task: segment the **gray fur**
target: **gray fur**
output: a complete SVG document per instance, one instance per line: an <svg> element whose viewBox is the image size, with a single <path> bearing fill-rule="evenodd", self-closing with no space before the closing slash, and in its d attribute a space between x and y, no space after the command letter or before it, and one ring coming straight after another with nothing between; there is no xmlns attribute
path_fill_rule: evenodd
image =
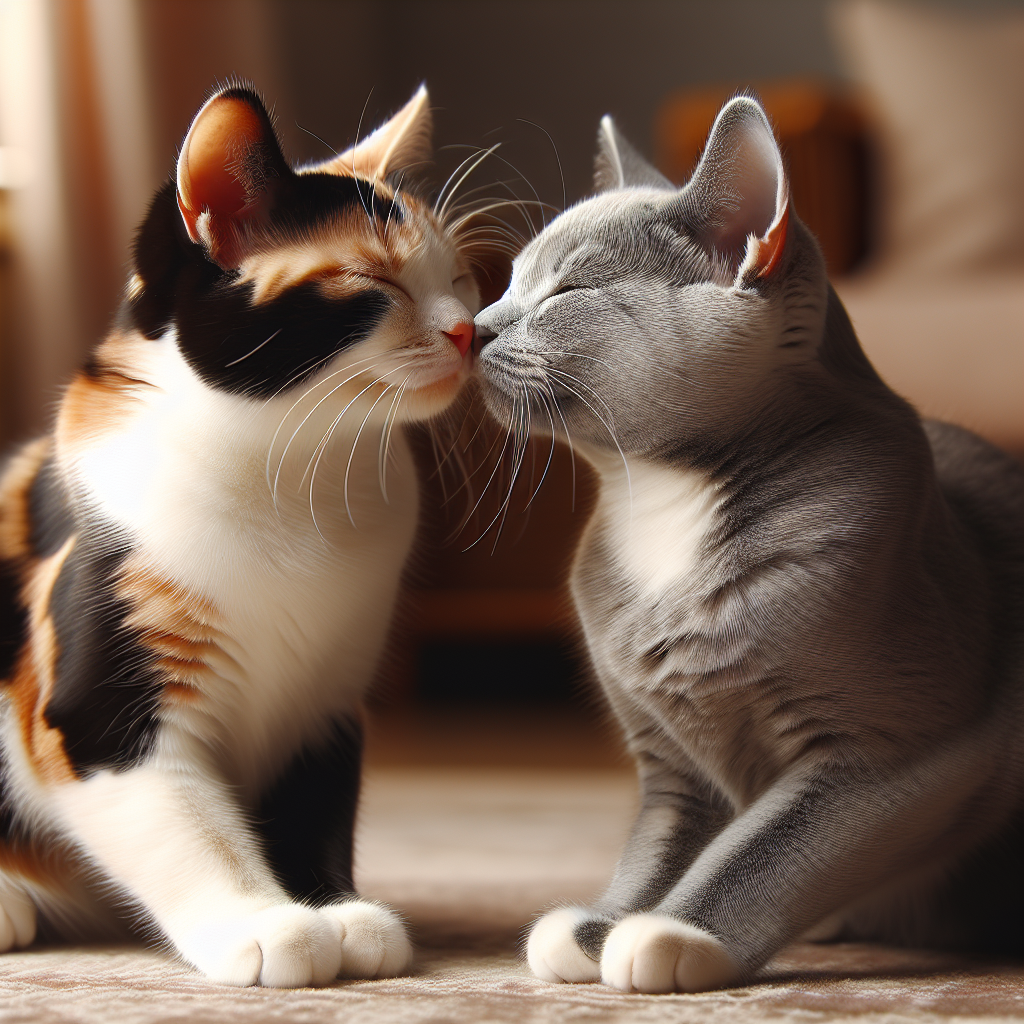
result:
<svg viewBox="0 0 1024 1024"><path fill-rule="evenodd" d="M643 806L611 885L572 933L594 961L609 929L627 914L652 911L695 924L720 940L741 978L806 930L893 942L1021 949L1020 863L1023 782L1024 475L1014 461L959 427L922 421L873 371L831 286L814 239L791 211L781 261L761 278L749 255L788 202L780 157L758 104L740 97L722 112L693 180L679 191L642 169L606 119L597 178L606 190L564 212L522 251L505 297L478 315L484 395L497 418L567 438L599 471L602 492L575 559L572 586L593 666L638 763ZM644 534L678 520L679 530Z"/></svg>

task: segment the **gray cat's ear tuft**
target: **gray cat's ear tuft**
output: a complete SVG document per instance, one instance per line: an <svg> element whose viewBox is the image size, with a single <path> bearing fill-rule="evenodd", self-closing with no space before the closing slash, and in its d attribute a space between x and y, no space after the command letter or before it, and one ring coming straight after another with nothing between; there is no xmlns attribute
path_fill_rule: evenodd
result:
<svg viewBox="0 0 1024 1024"><path fill-rule="evenodd" d="M696 234L707 247L726 261L739 280L769 276L778 265L785 244L789 207L789 192L781 155L768 119L759 103L748 96L737 96L723 107L712 128L702 157L683 194L688 208L696 214Z"/></svg>
<svg viewBox="0 0 1024 1024"><path fill-rule="evenodd" d="M661 189L675 189L674 185L642 157L637 151L617 130L610 115L605 115L600 122L598 137L598 150L595 162L595 191L600 192L635 187L643 187Z"/></svg>

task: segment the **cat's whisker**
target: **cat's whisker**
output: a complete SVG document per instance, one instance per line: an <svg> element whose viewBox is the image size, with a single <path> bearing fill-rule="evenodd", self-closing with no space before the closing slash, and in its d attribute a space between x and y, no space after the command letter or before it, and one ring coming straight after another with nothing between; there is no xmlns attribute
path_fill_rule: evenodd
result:
<svg viewBox="0 0 1024 1024"><path fill-rule="evenodd" d="M511 501L516 481L525 455L526 441L528 437L528 428L525 414L528 410L528 400L521 405L517 401L510 424L510 430L513 423L518 422L515 432L515 439L510 470L510 479L506 495L494 516L482 532L476 543L484 538L500 517L500 522L492 549L493 554L500 536ZM521 431L518 427L526 427L526 431ZM524 397L526 393L524 385Z"/></svg>
<svg viewBox="0 0 1024 1024"><path fill-rule="evenodd" d="M382 381L387 374L383 374L369 384L350 400L334 420L314 451L300 480L299 485L299 491L312 467L310 479L309 496L310 510L314 525L317 529L318 534L323 538L316 523L313 501L313 487L317 470L323 455L327 448L334 433L347 412L359 398L374 386ZM408 363L396 368L396 370L403 369ZM385 393L391 385L384 389ZM390 369L388 373L396 371Z"/></svg>
<svg viewBox="0 0 1024 1024"><path fill-rule="evenodd" d="M458 188L473 170L497 150L502 142L498 142L487 150L477 145L469 146L469 156L460 161L455 170L448 176L434 201L434 215L444 224L444 211ZM474 161L473 166L462 176L449 193L449 188L456 175L460 173L465 166ZM445 148L463 148L460 146L445 146Z"/></svg>
<svg viewBox="0 0 1024 1024"><path fill-rule="evenodd" d="M247 359L261 349L280 334L283 328L280 328L262 342L256 346L246 354L225 364L225 368L231 367Z"/></svg>
<svg viewBox="0 0 1024 1024"><path fill-rule="evenodd" d="M470 518L477 511L502 463L502 459L509 440L513 436L515 411L513 410L510 414L508 427L503 444L494 467L476 503L470 513ZM463 549L464 553L469 550L482 540L492 524L488 526L473 543Z"/></svg>
<svg viewBox="0 0 1024 1024"><path fill-rule="evenodd" d="M629 464L613 430L596 409L578 392L564 381L560 381L560 386L565 388L577 397L591 412L605 428L613 442L622 460L625 472L630 505L630 513L632 517L632 505L633 499ZM562 373L562 376L567 376L579 383L583 384L570 375Z"/></svg>
<svg viewBox="0 0 1024 1024"><path fill-rule="evenodd" d="M367 205L363 196L359 178L356 171L356 154L359 144L361 132L361 128L373 90L372 85L364 103L357 126L354 143L352 147L352 163L351 170L357 194L366 214L371 227L374 225L374 219Z"/></svg>
<svg viewBox="0 0 1024 1024"><path fill-rule="evenodd" d="M456 192L461 185L476 168L495 152L500 145L499 143L487 150L476 159L461 176L451 190L438 212L439 219L443 222L446 210Z"/></svg>
<svg viewBox="0 0 1024 1024"><path fill-rule="evenodd" d="M352 374L325 394L306 415L293 432L282 453L274 479L272 489L273 500L276 508L279 479L289 450L296 437L304 425L321 405L332 395L348 383L364 373L371 372L385 360L377 358L376 361ZM279 433L291 412L302 400L313 392L318 385L314 385L289 409L275 433L270 446L271 453ZM352 368L355 364L350 365L331 374L327 380Z"/></svg>
<svg viewBox="0 0 1024 1024"><path fill-rule="evenodd" d="M547 398L541 390L537 387L536 392L538 397L542 402L547 413L551 434L551 442L547 461L539 483L535 487L524 508L524 511L529 509L540 490L545 480L552 463L556 445L554 420Z"/></svg>
<svg viewBox="0 0 1024 1024"><path fill-rule="evenodd" d="M349 496L349 481L351 469L360 437L373 411L391 388L397 386L389 383L371 405L357 430L347 462L343 484L343 495L346 512L353 528L357 528L352 514ZM316 469L310 481L311 497L313 488Z"/></svg>
<svg viewBox="0 0 1024 1024"><path fill-rule="evenodd" d="M394 211L397 203L399 194L404 183L405 177L404 170L395 188L392 202L389 207L387 217L383 229L383 240L386 246L392 217Z"/></svg>
<svg viewBox="0 0 1024 1024"><path fill-rule="evenodd" d="M463 486L469 487L472 484L470 478L474 477L484 469L488 460L502 436L500 431L497 431L487 449L484 453L478 466L469 473L469 478L453 493L452 497L459 493ZM482 417L477 428L467 444L467 448L473 444L487 420ZM500 465L501 454L499 452L498 461Z"/></svg>
<svg viewBox="0 0 1024 1024"><path fill-rule="evenodd" d="M546 366L545 372L556 374L559 377L572 382L591 394L597 402L599 402L606 412L611 423L614 427L614 415L612 411L604 400L593 387L574 375L558 368L550 366Z"/></svg>
<svg viewBox="0 0 1024 1024"><path fill-rule="evenodd" d="M444 216L442 203L447 203L446 194L451 183L462 170L475 159L482 159L486 157L487 153L479 147L472 147L470 154L462 159L446 180L434 202L434 213L444 223ZM498 147L494 146L491 152ZM480 157L483 152L484 156Z"/></svg>
<svg viewBox="0 0 1024 1024"><path fill-rule="evenodd" d="M529 124L543 132L548 139L554 153L562 185L563 199L562 209L564 210L567 204L566 199L566 188L564 175L561 163L555 143L550 133L539 124L523 117L516 120Z"/></svg>
<svg viewBox="0 0 1024 1024"><path fill-rule="evenodd" d="M408 382L413 374L409 374L398 387L382 429L379 462L379 480L383 499L386 504L390 504L387 492L387 472L389 452L392 433L397 420L397 412Z"/></svg>
<svg viewBox="0 0 1024 1024"><path fill-rule="evenodd" d="M513 164L505 158L499 155L495 154L496 159L505 164L523 181L533 194L534 198L533 203L539 207L544 208L551 208L550 204L546 204L540 198L539 194L536 189L525 175ZM530 221L528 221L531 230L531 234L536 234L536 226ZM546 223L544 220L542 211L542 224Z"/></svg>
<svg viewBox="0 0 1024 1024"><path fill-rule="evenodd" d="M314 458L318 458L342 419L357 400L371 388L382 381L387 374L385 373L365 387L346 404L325 433L316 447L299 482L298 488L301 492L303 484L312 464Z"/></svg>
<svg viewBox="0 0 1024 1024"><path fill-rule="evenodd" d="M296 399L285 413L277 427L268 448L266 467L266 478L268 486L271 487L270 467L274 446L288 418L297 406L318 388L323 385L330 382L333 378L363 363L379 360L379 355L375 354L349 363L344 367L334 371L326 377L316 382L308 388ZM296 380L303 375L300 373L274 394L264 403L264 407L277 398Z"/></svg>
<svg viewBox="0 0 1024 1024"><path fill-rule="evenodd" d="M559 405L555 394L550 382L545 381L552 403L559 416L565 435L570 454L571 476L572 483L571 498L571 511L575 512L576 480L576 469L574 449L566 420Z"/></svg>

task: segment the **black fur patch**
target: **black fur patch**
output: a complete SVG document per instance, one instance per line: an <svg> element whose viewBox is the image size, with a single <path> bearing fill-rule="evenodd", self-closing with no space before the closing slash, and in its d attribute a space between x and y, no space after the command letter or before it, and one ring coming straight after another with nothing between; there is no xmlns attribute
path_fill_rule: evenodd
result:
<svg viewBox="0 0 1024 1024"><path fill-rule="evenodd" d="M62 733L66 750L74 770L81 775L102 767L128 767L147 752L157 725L156 711L161 688L153 664L154 656L139 643L139 633L122 625L130 607L115 594L114 577L128 550L86 535L81 535L64 564L54 586L49 605L59 651L52 694L43 714L48 724ZM112 526L96 528L97 535L115 536Z"/></svg>
<svg viewBox="0 0 1024 1024"><path fill-rule="evenodd" d="M65 491L57 475L52 458L42 464L32 484L29 495L29 510L31 522L31 532L30 543L35 554L40 558L45 558L57 552L71 535L74 529L74 520Z"/></svg>
<svg viewBox="0 0 1024 1024"><path fill-rule="evenodd" d="M360 781L362 730L356 721L336 722L326 740L314 748L301 751L263 797L257 812L257 828L265 840L268 856L279 880L294 898L325 902L353 893L352 870L352 848L354 824Z"/></svg>
<svg viewBox="0 0 1024 1024"><path fill-rule="evenodd" d="M251 285L235 285L236 274L211 263L202 246L190 241L177 208L175 188L170 182L157 195L135 244L135 264L144 284L141 293L126 302L121 315L122 326L136 328L149 338L157 338L173 324L178 327L178 343L186 359L207 384L226 390L265 398L288 386L294 386L326 364L335 354L367 337L387 315L391 299L381 291L366 291L348 300L328 300L313 283L302 283L270 302L253 306ZM272 232L284 238L301 234L344 210L363 205L372 216L401 220L401 206L375 192L369 184L325 173L289 177L272 215Z"/></svg>
<svg viewBox="0 0 1024 1024"><path fill-rule="evenodd" d="M20 578L15 566L7 562L0 562L0 680L8 678L14 665L27 628L27 614L20 597Z"/></svg>
<svg viewBox="0 0 1024 1024"><path fill-rule="evenodd" d="M7 767L4 762L2 749L0 752L0 844L7 845L18 837L18 829L15 816L14 805L7 776Z"/></svg>
<svg viewBox="0 0 1024 1024"><path fill-rule="evenodd" d="M346 301L330 301L323 297L316 285L308 283L290 289L272 302L256 306L251 303L251 285L237 286L223 280L181 306L176 317L179 334L179 346L187 361L207 384L226 390L265 398L310 376L340 351L367 337L382 320L390 306L390 298L378 291L365 291Z"/></svg>

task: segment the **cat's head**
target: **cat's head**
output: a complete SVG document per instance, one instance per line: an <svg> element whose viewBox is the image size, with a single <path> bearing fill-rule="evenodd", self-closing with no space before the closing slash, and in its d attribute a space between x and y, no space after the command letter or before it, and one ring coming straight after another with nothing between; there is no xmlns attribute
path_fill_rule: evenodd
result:
<svg viewBox="0 0 1024 1024"><path fill-rule="evenodd" d="M138 236L125 313L128 326L155 340L174 330L177 345L192 371L209 387L262 401L309 387L312 378L352 371L334 403L364 389L371 400L391 389L381 408L389 408L401 388L400 419L422 419L447 407L469 375L473 360L474 318L480 299L468 253L426 203L403 187L405 170L427 159L430 149L431 115L424 87L389 121L352 148L325 162L293 169L285 159L267 110L251 88L231 87L219 91L198 112L180 150L174 181L159 193Z"/></svg>
<svg viewBox="0 0 1024 1024"><path fill-rule="evenodd" d="M519 253L506 295L477 315L477 328L484 343L479 365L486 400L493 413L505 422L524 422L600 449L667 458L710 449L736 428L752 429L785 399L785 379L814 361L825 317L827 286L823 261L812 237L792 213L782 159L766 115L755 100L737 96L721 110L691 181L679 189L643 160L605 117L600 126L596 181L598 193L559 215Z"/></svg>

